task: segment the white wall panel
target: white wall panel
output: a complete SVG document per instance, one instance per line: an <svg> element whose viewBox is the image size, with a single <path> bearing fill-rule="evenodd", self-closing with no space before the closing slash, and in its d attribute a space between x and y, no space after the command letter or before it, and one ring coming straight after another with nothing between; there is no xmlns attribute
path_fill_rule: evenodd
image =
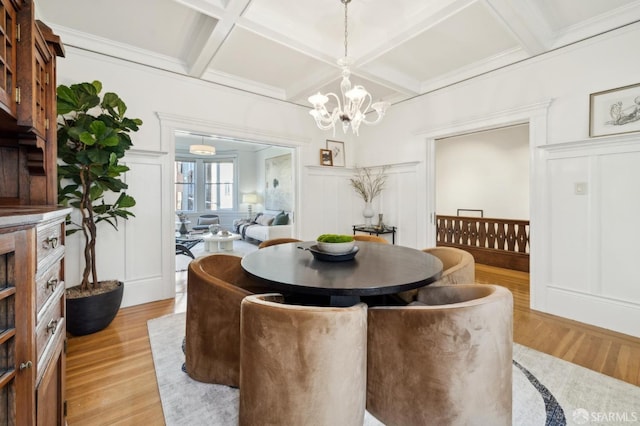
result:
<svg viewBox="0 0 640 426"><path fill-rule="evenodd" d="M529 220L529 150L528 125L522 125L444 139L436 141L436 213L443 215L457 215L457 209L482 209L485 217Z"/></svg>
<svg viewBox="0 0 640 426"><path fill-rule="evenodd" d="M640 226L638 226L640 214L640 152L628 152L630 153L607 155L599 158L601 199L600 208L601 215L600 222L600 255L602 260L601 281L601 294L611 297L640 305L640 275L638 271L638 263L640 259L640 251L638 244L640 240Z"/></svg>
<svg viewBox="0 0 640 426"><path fill-rule="evenodd" d="M551 226L549 230L552 248L551 257L551 284L560 287L588 291L589 285L588 241L584 237L589 235L589 198L593 195L575 195L574 190L575 183L582 182L590 187L588 172L588 158L580 157L551 160L548 165L549 181L553 182L550 188L550 208Z"/></svg>

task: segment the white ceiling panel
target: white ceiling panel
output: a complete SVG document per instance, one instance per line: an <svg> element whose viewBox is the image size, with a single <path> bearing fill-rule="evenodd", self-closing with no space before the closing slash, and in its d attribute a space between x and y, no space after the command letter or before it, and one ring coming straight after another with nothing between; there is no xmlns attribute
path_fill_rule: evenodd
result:
<svg viewBox="0 0 640 426"><path fill-rule="evenodd" d="M259 81L267 85L285 88L304 77L308 71L323 67L328 71L332 68L319 61L292 49L251 32L235 27L211 62L209 67L217 71L238 76L244 79Z"/></svg>
<svg viewBox="0 0 640 426"><path fill-rule="evenodd" d="M172 0L149 0L121 1L97 0L92 1L80 0L37 0L38 12L45 17L45 22L49 22L120 43L130 45L166 56L182 59L186 57L192 39L203 26L214 26L216 21Z"/></svg>
<svg viewBox="0 0 640 426"><path fill-rule="evenodd" d="M385 54L378 59L388 66L396 68L416 79L423 81L431 79L439 75L449 73L461 67L493 57L503 52L517 47L517 43L513 36L504 28L495 19L481 3L475 3ZM469 37L467 33L474 33L475 37Z"/></svg>
<svg viewBox="0 0 640 426"><path fill-rule="evenodd" d="M537 5L545 15L548 20L549 26L555 31L561 31L569 27L594 18L599 16L606 15L621 7L635 2L627 0L540 0Z"/></svg>

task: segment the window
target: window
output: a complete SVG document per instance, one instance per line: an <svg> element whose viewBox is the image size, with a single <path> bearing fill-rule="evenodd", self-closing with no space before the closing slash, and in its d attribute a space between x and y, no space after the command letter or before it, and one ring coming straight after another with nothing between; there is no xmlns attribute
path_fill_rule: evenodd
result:
<svg viewBox="0 0 640 426"><path fill-rule="evenodd" d="M174 179L176 187L175 194L175 207L176 211L195 211L195 175L196 161L175 161Z"/></svg>
<svg viewBox="0 0 640 426"><path fill-rule="evenodd" d="M233 205L234 181L234 166L233 161L228 160L226 161L207 162L204 164L205 178L204 184L205 202L205 209L209 210L232 209Z"/></svg>
<svg viewBox="0 0 640 426"><path fill-rule="evenodd" d="M234 209L235 203L236 167L234 158L220 158L215 160L207 159L183 159L175 159L175 205L176 211L196 211Z"/></svg>

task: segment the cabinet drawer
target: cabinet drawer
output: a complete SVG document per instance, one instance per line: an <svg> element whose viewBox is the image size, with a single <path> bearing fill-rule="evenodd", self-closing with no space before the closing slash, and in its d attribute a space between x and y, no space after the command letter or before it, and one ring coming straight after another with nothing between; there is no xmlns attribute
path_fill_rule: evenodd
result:
<svg viewBox="0 0 640 426"><path fill-rule="evenodd" d="M56 257L61 256L64 251L64 247L63 222L57 221L53 222L37 227L37 274L42 273L52 263L57 260Z"/></svg>
<svg viewBox="0 0 640 426"><path fill-rule="evenodd" d="M36 335L37 357L39 360L46 350L49 343L53 341L58 334L64 333L64 299L62 291L58 291L54 294L56 298L51 300L49 304L46 305L45 310L36 328Z"/></svg>
<svg viewBox="0 0 640 426"><path fill-rule="evenodd" d="M36 279L36 309L37 317L40 318L43 313L42 309L49 299L56 291L59 287L63 287L64 283L61 276L61 269L62 259L60 259Z"/></svg>

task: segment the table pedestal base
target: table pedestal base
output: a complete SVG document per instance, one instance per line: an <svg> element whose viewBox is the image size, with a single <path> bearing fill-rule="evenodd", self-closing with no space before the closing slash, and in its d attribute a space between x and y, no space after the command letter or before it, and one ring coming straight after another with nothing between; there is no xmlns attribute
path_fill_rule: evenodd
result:
<svg viewBox="0 0 640 426"><path fill-rule="evenodd" d="M349 307L354 305L360 302L360 296L338 295L331 295L330 298L330 307Z"/></svg>

